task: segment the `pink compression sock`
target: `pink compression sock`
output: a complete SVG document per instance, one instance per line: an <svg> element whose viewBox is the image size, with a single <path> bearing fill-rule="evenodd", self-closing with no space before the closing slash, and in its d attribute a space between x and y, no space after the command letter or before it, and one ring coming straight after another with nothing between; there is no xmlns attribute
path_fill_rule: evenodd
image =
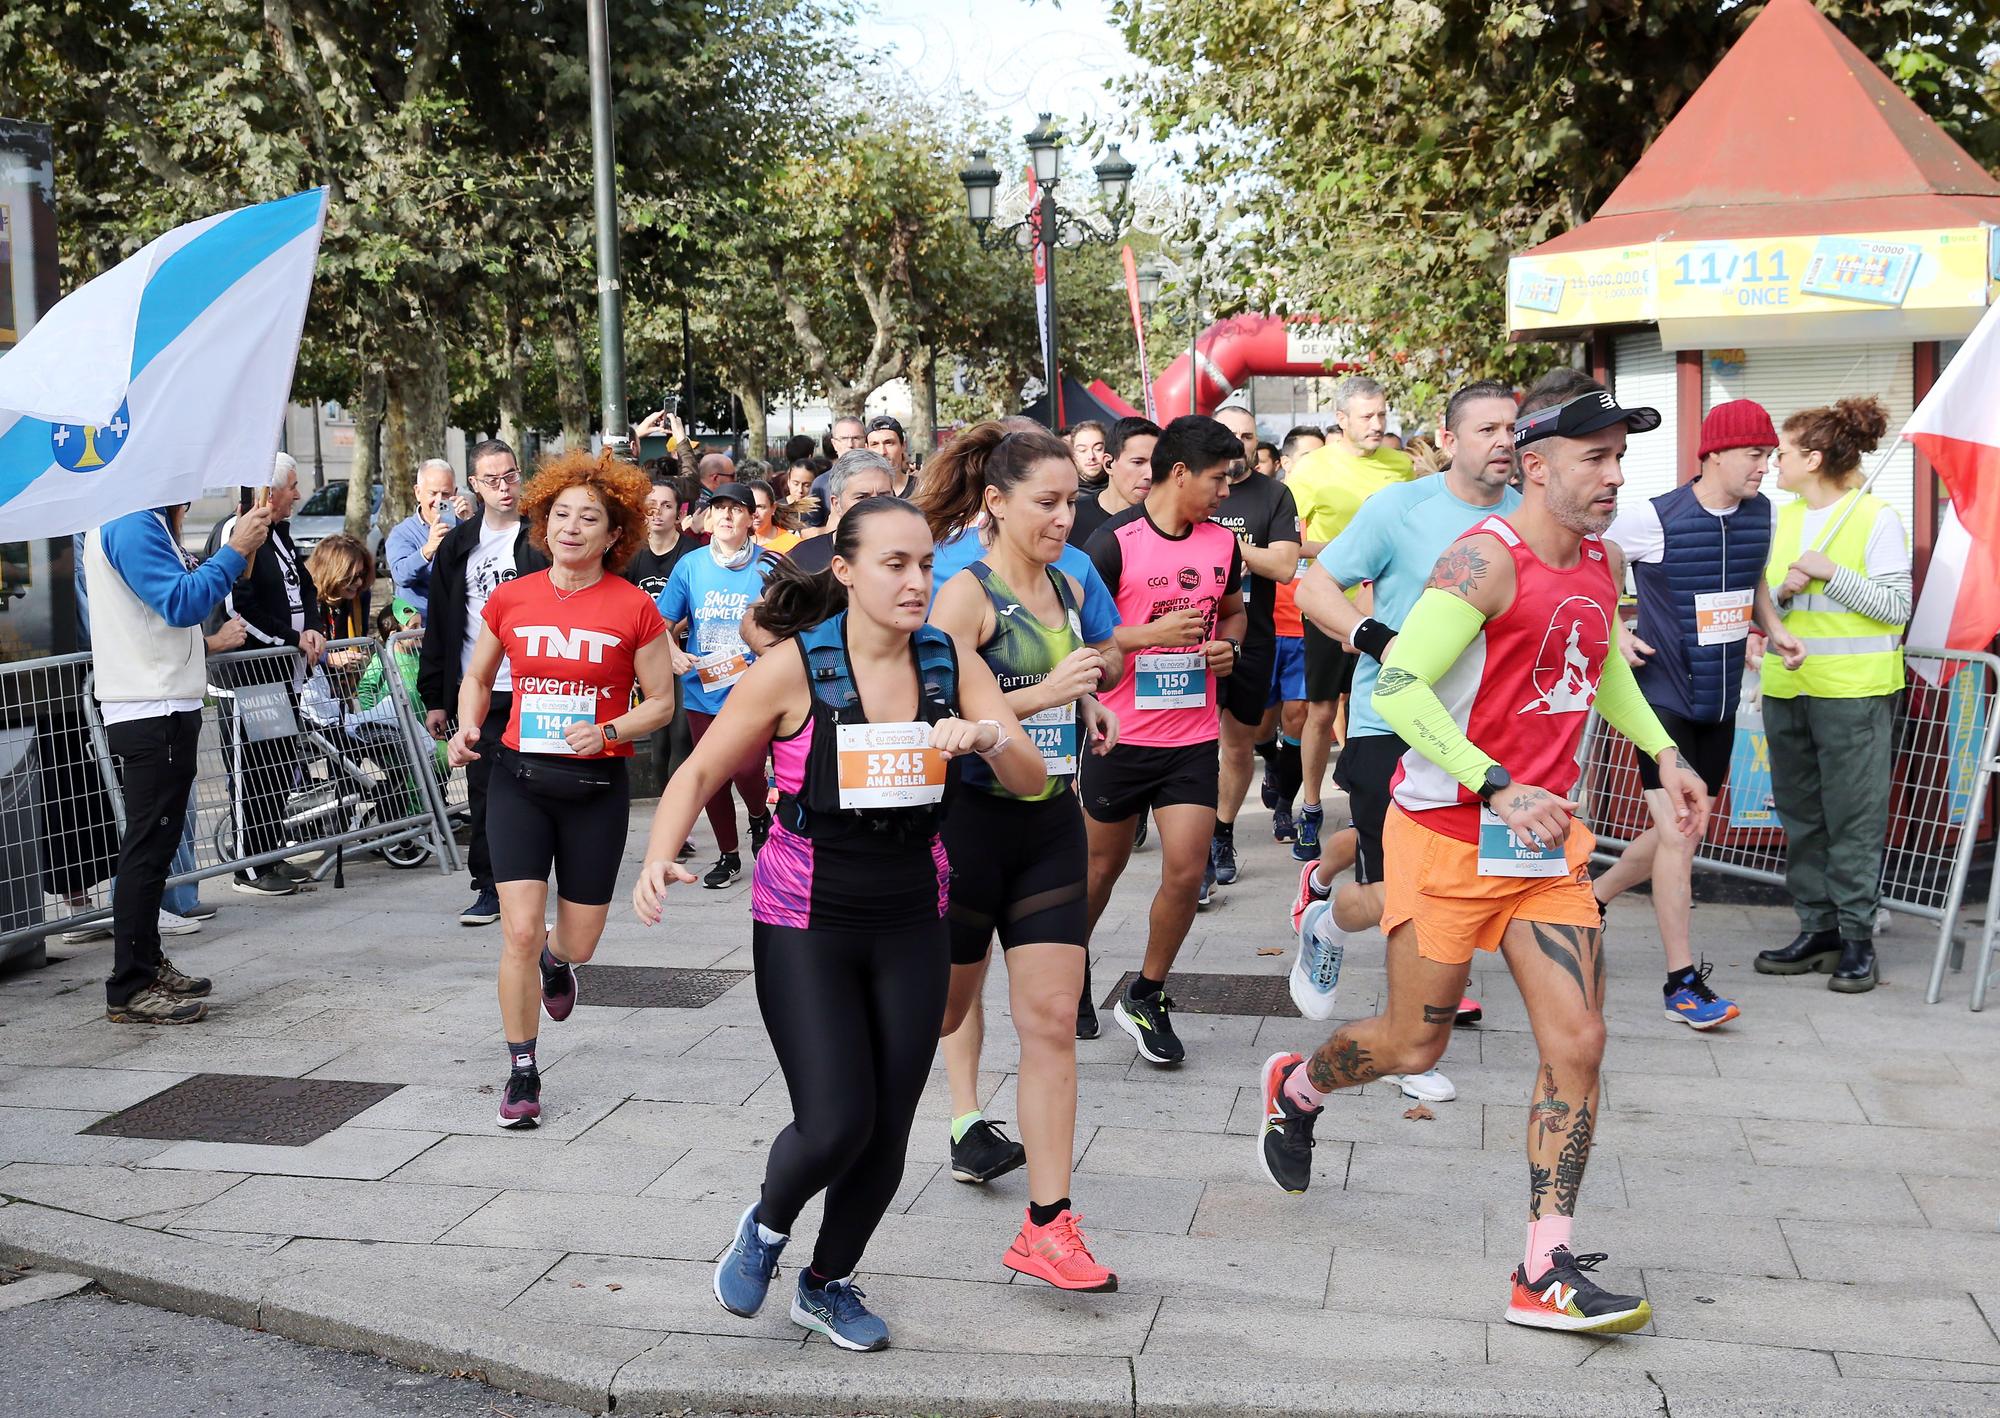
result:
<svg viewBox="0 0 2000 1418"><path fill-rule="evenodd" d="M1550 1252L1559 1247L1568 1247L1571 1241L1573 1218L1569 1216L1549 1216L1528 1222L1525 1261L1526 1271L1530 1279L1538 1278L1548 1272Z"/></svg>
<svg viewBox="0 0 2000 1418"><path fill-rule="evenodd" d="M1313 1086L1308 1076L1310 1059L1293 1068L1283 1088L1283 1092L1297 1105L1310 1111L1318 1111L1323 1107L1328 1096Z"/></svg>

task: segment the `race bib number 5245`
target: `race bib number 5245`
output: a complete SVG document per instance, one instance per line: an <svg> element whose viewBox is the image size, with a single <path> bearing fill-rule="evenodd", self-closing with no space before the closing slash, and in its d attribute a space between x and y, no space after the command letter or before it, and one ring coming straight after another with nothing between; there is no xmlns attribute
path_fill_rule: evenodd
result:
<svg viewBox="0 0 2000 1418"><path fill-rule="evenodd" d="M921 722L839 725L835 733L841 809L887 808L921 806L941 801L946 783L947 760L930 745L930 726Z"/></svg>

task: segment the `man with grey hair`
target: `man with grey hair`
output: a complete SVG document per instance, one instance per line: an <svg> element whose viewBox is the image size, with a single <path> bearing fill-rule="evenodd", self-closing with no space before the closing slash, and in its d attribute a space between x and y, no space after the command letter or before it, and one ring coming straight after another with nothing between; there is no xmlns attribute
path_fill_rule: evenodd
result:
<svg viewBox="0 0 2000 1418"><path fill-rule="evenodd" d="M421 612L428 612L431 564L447 532L471 515L469 500L457 492L457 474L452 464L443 458L428 459L418 467L414 481L415 511L390 530L384 548L396 592Z"/></svg>
<svg viewBox="0 0 2000 1418"><path fill-rule="evenodd" d="M825 531L796 545L787 556L794 564L812 571L826 570L831 564L835 529L847 510L866 497L888 495L894 487L895 469L888 459L874 452L857 448L843 453L823 477L828 520Z"/></svg>
<svg viewBox="0 0 2000 1418"><path fill-rule="evenodd" d="M1377 492L1415 476L1411 458L1385 444L1388 403L1384 385L1365 375L1351 375L1339 384L1335 398L1340 427L1322 448L1299 459L1288 479L1302 527L1301 556L1312 560L1347 527L1366 500ZM1301 745L1302 807L1295 824L1294 858L1311 863L1320 856L1321 794L1341 705L1352 682L1356 658L1338 638L1307 621L1304 625L1307 713Z"/></svg>
<svg viewBox="0 0 2000 1418"><path fill-rule="evenodd" d="M865 449L867 437L866 429L862 418L847 416L835 420L827 437L828 456L837 462L848 452ZM818 506L808 519L808 525L827 526L831 521L830 506L831 494L826 486L831 472L816 476L811 488L811 494L818 499Z"/></svg>

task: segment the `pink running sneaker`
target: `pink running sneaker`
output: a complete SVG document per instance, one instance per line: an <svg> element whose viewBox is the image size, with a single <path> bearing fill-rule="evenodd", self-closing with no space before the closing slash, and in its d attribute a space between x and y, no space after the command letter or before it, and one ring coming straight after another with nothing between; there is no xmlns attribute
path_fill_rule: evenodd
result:
<svg viewBox="0 0 2000 1418"><path fill-rule="evenodd" d="M1312 875L1319 863L1316 859L1305 864L1301 871L1297 892L1291 907L1290 917L1295 935L1299 931L1301 919L1307 907L1314 902L1330 899L1331 892L1323 896L1312 891Z"/></svg>
<svg viewBox="0 0 2000 1418"><path fill-rule="evenodd" d="M496 1121L499 1127L509 1129L531 1129L539 1126L540 1106L539 1101L540 1079L538 1071L512 1071L506 1085L503 1100Z"/></svg>
<svg viewBox="0 0 2000 1418"><path fill-rule="evenodd" d="M573 964L559 961L552 967L549 962L554 957L546 952L547 940L545 935L545 951L539 962L543 1008L552 1021L560 1022L568 1018L576 1004L578 996L577 978Z"/></svg>

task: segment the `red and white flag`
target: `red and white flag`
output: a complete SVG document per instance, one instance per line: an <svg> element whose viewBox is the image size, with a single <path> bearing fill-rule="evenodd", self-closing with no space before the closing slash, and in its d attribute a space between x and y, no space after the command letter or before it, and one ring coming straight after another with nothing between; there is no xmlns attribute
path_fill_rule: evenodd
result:
<svg viewBox="0 0 2000 1418"><path fill-rule="evenodd" d="M1907 422L1901 435L1923 452L1940 475L1953 503L1941 525L1921 596L1908 631L1909 645L1983 651L2000 631L2000 305L1990 309Z"/></svg>

